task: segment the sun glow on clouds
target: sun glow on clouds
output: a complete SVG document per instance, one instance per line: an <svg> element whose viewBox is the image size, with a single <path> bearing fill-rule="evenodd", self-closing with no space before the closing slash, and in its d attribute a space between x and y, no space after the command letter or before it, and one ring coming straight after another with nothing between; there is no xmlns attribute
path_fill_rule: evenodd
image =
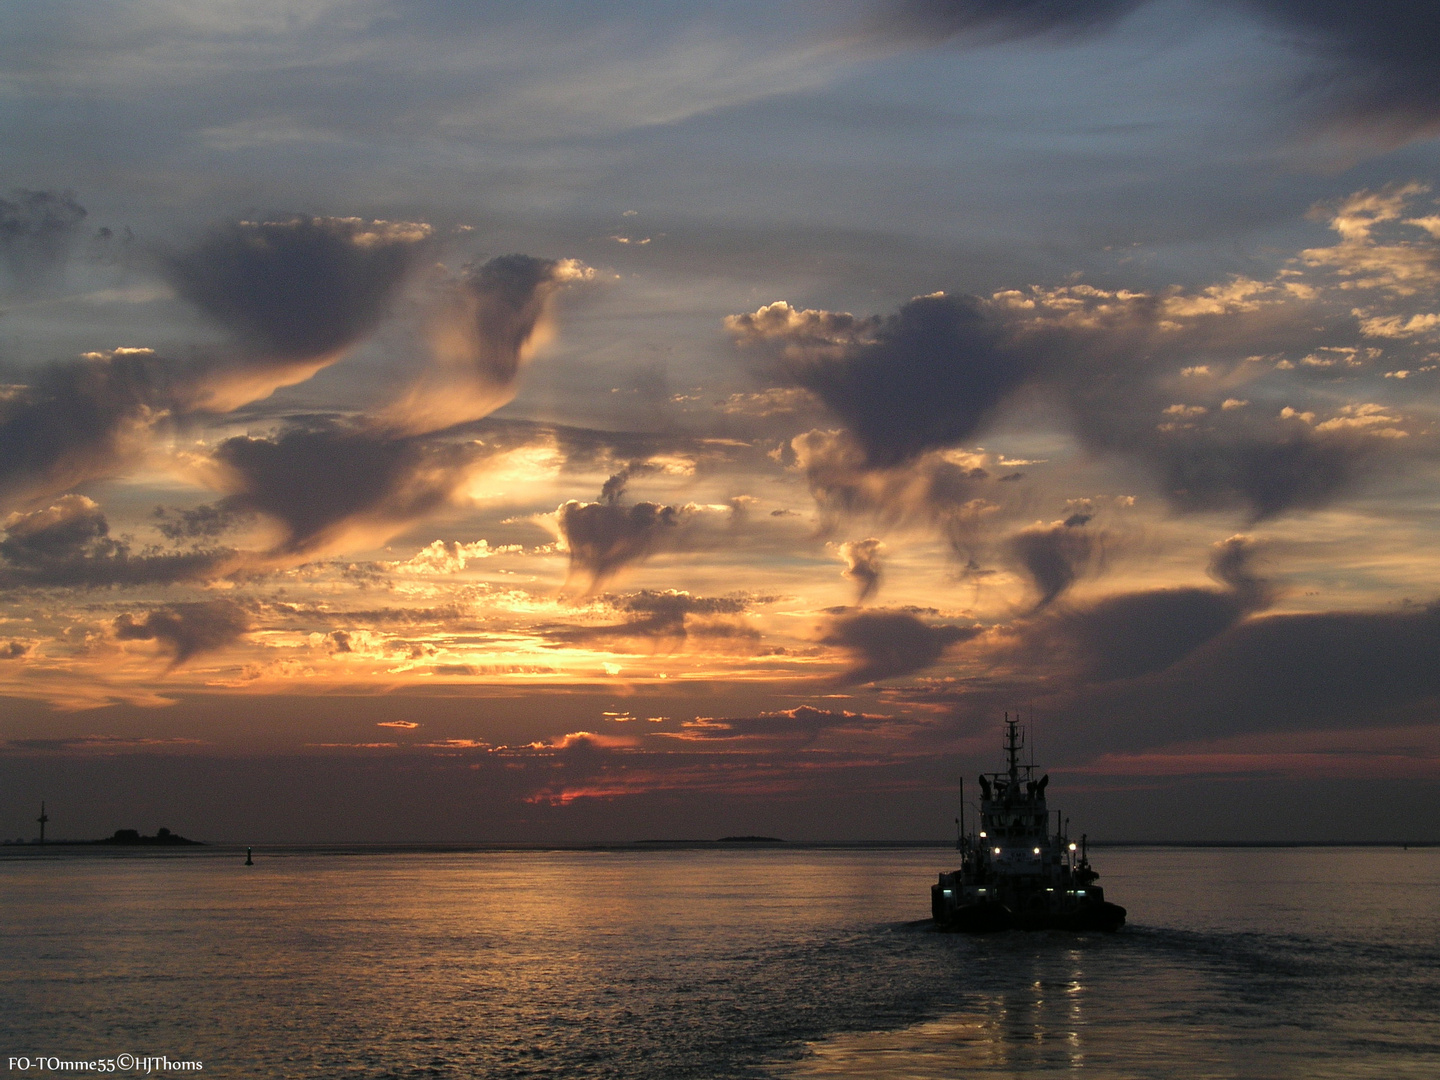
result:
<svg viewBox="0 0 1440 1080"><path fill-rule="evenodd" d="M350 52L307 37L349 87L337 57L421 56L480 70L485 101L448 84L433 115L367 88L352 111L321 93L303 111L277 105L310 70L266 66L278 89L195 121L196 185L221 154L227 177L253 155L322 213L252 215L129 241L94 208L136 198L134 163L116 167L128 193L13 192L0 203L0 265L9 349L0 412L0 695L70 711L112 706L139 727L204 703L235 702L235 743L471 767L510 803L550 809L684 791L768 797L845 787L901 791L921 763L959 765L1006 707L1035 704L1072 726L1053 743L1069 772L1090 777L1434 777L1438 552L1429 492L1440 468L1440 214L1425 176L1364 189L1338 172L1307 174L1311 218L1282 191L1230 214L1247 185L1221 174L1255 152L1171 162L1173 190L1150 186L1120 213L1079 178L1062 229L1046 177L1077 172L1041 138L1025 151L1059 166L958 207L905 158L915 130L944 122L970 146L998 101L978 98L974 117L935 113L933 101L966 99L938 48L970 49L978 65L1024 63L1039 32L1060 67L1120 28L1062 11L1031 17L940 4L912 26L856 24L769 43L731 14L626 39L642 64L579 14L562 51L531 70L534 27L472 35L488 11L435 26L404 12ZM1319 34L1340 69L1373 73L1369 98L1336 75L1327 133L1367 116L1413 140L1404 168L1423 173L1436 114L1424 79L1333 35L1328 18L1260 4L1264 25ZM838 142L788 96L799 88L829 106L873 93L874 64L904 66L925 45L927 98L847 112L861 137ZM51 741L3 732L16 754L192 752L191 736L79 731ZM380 136L360 112L402 129L436 180L421 196L365 152ZM714 172L712 133L728 124L743 184L667 185L671 160ZM1179 121L1121 115L1139 83L1120 81L1089 122L1116 133ZM1025 200L1025 227L1054 240L1042 254L996 209L994 237L975 231L987 201ZM744 149L760 97L796 126L795 139ZM243 82L253 21L224 19L236 39L209 59ZM92 89L131 83L116 57L62 76ZM1094 168L1141 170L1139 153L1107 158L1110 134L1091 141ZM650 160L608 138L640 126L665 150ZM166 41L153 60L184 83L183 43ZM815 145L827 146L824 185L802 183ZM579 132L595 155L583 163L552 137ZM341 699L394 707L353 724ZM328 172L323 199L307 188L309 168ZM983 153L945 175L979 176ZM526 712L502 731L501 702Z"/></svg>

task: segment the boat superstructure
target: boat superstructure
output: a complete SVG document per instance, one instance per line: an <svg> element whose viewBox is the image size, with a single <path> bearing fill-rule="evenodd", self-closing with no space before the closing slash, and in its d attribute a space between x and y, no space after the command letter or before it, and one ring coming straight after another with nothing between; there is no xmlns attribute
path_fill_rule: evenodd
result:
<svg viewBox="0 0 1440 1080"><path fill-rule="evenodd" d="M1086 837L1082 834L1079 844L1070 841L1068 820L1049 810L1046 800L1049 775L1034 779L1035 765L1020 761L1027 737L1019 720L1005 716L1007 770L980 775L980 821L978 829L967 834L962 816L959 841L960 869L941 874L932 889L932 914L938 927L973 932L1019 929L1116 930L1125 921L1125 908L1105 901L1103 889L1094 883L1099 875L1089 864Z"/></svg>

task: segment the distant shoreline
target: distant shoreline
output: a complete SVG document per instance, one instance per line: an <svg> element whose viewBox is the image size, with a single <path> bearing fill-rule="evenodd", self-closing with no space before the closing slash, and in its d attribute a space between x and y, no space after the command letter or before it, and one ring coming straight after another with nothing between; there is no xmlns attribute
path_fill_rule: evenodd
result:
<svg viewBox="0 0 1440 1080"><path fill-rule="evenodd" d="M198 856L231 856L253 847L257 858L309 854L358 855L385 854L455 854L497 852L645 852L699 850L734 851L954 850L954 841L772 841L737 843L732 840L652 840L554 843L528 842L485 842L461 843L320 841L300 843L282 843L218 841L191 841L184 843L118 843L108 840L48 840L44 843L7 841L0 845L0 854L58 851L173 854L183 852ZM1159 848L1173 849L1440 848L1440 840L1384 841L1235 841L1231 840L1203 841L1091 840L1088 845L1094 849Z"/></svg>

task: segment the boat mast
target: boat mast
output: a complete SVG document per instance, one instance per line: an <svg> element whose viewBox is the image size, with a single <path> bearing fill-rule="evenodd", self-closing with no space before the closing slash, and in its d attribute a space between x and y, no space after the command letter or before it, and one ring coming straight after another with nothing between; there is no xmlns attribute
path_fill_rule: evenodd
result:
<svg viewBox="0 0 1440 1080"><path fill-rule="evenodd" d="M960 833L958 840L957 846L963 850L965 833L964 822L965 811L964 794L964 781L963 774L960 778L960 815L959 819Z"/></svg>
<svg viewBox="0 0 1440 1080"><path fill-rule="evenodd" d="M1012 785L1018 783L1019 753L1023 745L1023 741L1018 731L1018 712L1016 720L1011 720L1006 712L1007 735L1006 748L1009 778Z"/></svg>

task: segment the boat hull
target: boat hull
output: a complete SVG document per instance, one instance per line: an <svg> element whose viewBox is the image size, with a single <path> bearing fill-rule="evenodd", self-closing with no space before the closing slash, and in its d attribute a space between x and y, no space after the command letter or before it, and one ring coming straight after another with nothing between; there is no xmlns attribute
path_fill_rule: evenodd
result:
<svg viewBox="0 0 1440 1080"><path fill-rule="evenodd" d="M1013 907L997 901L947 905L942 889L936 885L932 890L932 916L937 929L953 932L981 934L1012 930L1041 931L1052 930L1076 932L1115 932L1125 923L1126 908L1101 900L1092 903L1057 905L1035 902L1030 904L1016 903Z"/></svg>

